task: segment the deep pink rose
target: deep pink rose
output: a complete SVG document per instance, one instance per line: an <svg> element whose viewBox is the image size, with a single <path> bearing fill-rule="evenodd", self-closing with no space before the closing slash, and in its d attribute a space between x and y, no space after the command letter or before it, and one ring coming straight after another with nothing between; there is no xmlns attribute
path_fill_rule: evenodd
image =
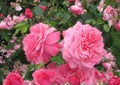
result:
<svg viewBox="0 0 120 85"><path fill-rule="evenodd" d="M0 18L4 16L2 15L4 14L0 13Z"/></svg>
<svg viewBox="0 0 120 85"><path fill-rule="evenodd" d="M74 76L69 77L69 81L71 85L80 85L80 81L79 76L78 78L75 74Z"/></svg>
<svg viewBox="0 0 120 85"><path fill-rule="evenodd" d="M27 34L25 38L24 38L22 42L23 44L23 50L24 50L28 61L32 62L33 63L40 64L43 60L45 63L48 62L51 56L55 56L59 51L60 46L57 42L59 41L60 37L60 32L55 32L55 28L50 27L46 24L41 23L37 24L31 27L30 30L30 34Z"/></svg>
<svg viewBox="0 0 120 85"><path fill-rule="evenodd" d="M76 0L68 0L68 2L74 2Z"/></svg>
<svg viewBox="0 0 120 85"><path fill-rule="evenodd" d="M32 18L33 17L33 13L32 13L31 9L27 8L25 10L25 16L28 18Z"/></svg>
<svg viewBox="0 0 120 85"><path fill-rule="evenodd" d="M56 73L57 75L56 76L53 84L58 85L65 85L69 83L71 84L69 85L81 85L79 84L84 83L84 85L95 85L96 81L94 81L95 79L95 69L94 68L90 69L75 68L71 69L68 64L63 64L59 66L56 68Z"/></svg>
<svg viewBox="0 0 120 85"><path fill-rule="evenodd" d="M37 70L32 74L34 75L32 75L35 82L39 84L37 85L51 85L54 79L55 74L55 70L47 69L39 69L41 70Z"/></svg>
<svg viewBox="0 0 120 85"><path fill-rule="evenodd" d="M87 24L88 25L83 25L79 22L77 22L74 26L63 32L63 36L64 38L62 44L63 45L62 54L64 60L69 63L70 67L73 68L77 67L82 66L86 67L91 68L96 64L98 64L101 60L104 54L104 46L102 34L99 30Z"/></svg>
<svg viewBox="0 0 120 85"><path fill-rule="evenodd" d="M109 82L108 80L108 85L120 85L120 79L116 77L111 77L113 78L110 78Z"/></svg>
<svg viewBox="0 0 120 85"><path fill-rule="evenodd" d="M9 73L6 77L6 78L3 83L3 85L23 85L23 80L21 76L17 73Z"/></svg>
<svg viewBox="0 0 120 85"><path fill-rule="evenodd" d="M82 4L78 1L80 0L76 0L74 5L73 5L68 9L75 14L80 15L84 13L84 9L83 11Z"/></svg>
<svg viewBox="0 0 120 85"><path fill-rule="evenodd" d="M120 31L120 21L118 22L114 25L115 30L116 30Z"/></svg>

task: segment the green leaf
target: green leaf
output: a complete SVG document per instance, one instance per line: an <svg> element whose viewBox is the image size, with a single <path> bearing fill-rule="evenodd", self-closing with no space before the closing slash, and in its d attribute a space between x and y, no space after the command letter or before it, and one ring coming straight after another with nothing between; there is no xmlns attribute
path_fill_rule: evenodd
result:
<svg viewBox="0 0 120 85"><path fill-rule="evenodd" d="M39 63L41 64L37 64L35 65L35 69L39 69L45 65L44 62Z"/></svg>
<svg viewBox="0 0 120 85"><path fill-rule="evenodd" d="M0 85L4 84L3 83L4 75L3 71L0 70Z"/></svg>
<svg viewBox="0 0 120 85"><path fill-rule="evenodd" d="M27 24L25 22L21 22L17 24L13 27L15 28L16 28L16 29L25 25Z"/></svg>
<svg viewBox="0 0 120 85"><path fill-rule="evenodd" d="M120 72L114 72L115 75L119 77L120 77Z"/></svg>
<svg viewBox="0 0 120 85"><path fill-rule="evenodd" d="M42 17L43 15L43 10L41 8L37 6L38 7L35 7L33 11L35 15Z"/></svg>
<svg viewBox="0 0 120 85"><path fill-rule="evenodd" d="M22 23L18 23L18 24L14 26L14 30L15 28L16 30L14 34L15 35L17 35L20 31L22 34L27 32L28 28L28 24L25 22L20 22Z"/></svg>
<svg viewBox="0 0 120 85"><path fill-rule="evenodd" d="M28 67L27 71L24 77L24 79L30 79L30 76L29 78L30 74L30 73L34 66L33 64L30 64Z"/></svg>
<svg viewBox="0 0 120 85"><path fill-rule="evenodd" d="M111 48L113 54L116 58L116 62L119 69L120 67L120 32L113 32L115 33L111 33L113 41L113 44Z"/></svg>
<svg viewBox="0 0 120 85"><path fill-rule="evenodd" d="M63 60L61 55L57 55L57 56L51 58L51 62L52 61L59 65L59 64L63 64L64 62L64 60Z"/></svg>
<svg viewBox="0 0 120 85"><path fill-rule="evenodd" d="M88 19L84 22L87 24L91 23L91 19Z"/></svg>
<svg viewBox="0 0 120 85"><path fill-rule="evenodd" d="M104 31L109 32L110 31L110 27L106 24L104 24L103 29L104 27Z"/></svg>

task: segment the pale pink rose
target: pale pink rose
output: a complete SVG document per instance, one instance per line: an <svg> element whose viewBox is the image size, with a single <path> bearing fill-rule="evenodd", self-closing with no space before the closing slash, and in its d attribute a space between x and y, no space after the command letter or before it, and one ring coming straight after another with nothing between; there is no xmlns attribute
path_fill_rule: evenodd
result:
<svg viewBox="0 0 120 85"><path fill-rule="evenodd" d="M10 15L8 15L4 20L0 22L0 29L12 29L15 24L15 23L12 19Z"/></svg>
<svg viewBox="0 0 120 85"><path fill-rule="evenodd" d="M21 11L22 9L22 8L19 3L17 3L11 2L10 4L13 9L14 7L16 11Z"/></svg>
<svg viewBox="0 0 120 85"><path fill-rule="evenodd" d="M118 16L117 12L112 6L108 5L104 11L103 14L103 20L108 21L108 23L110 27L114 24L115 24L116 20L117 15Z"/></svg>
<svg viewBox="0 0 120 85"><path fill-rule="evenodd" d="M109 52L104 55L107 60L115 60L114 54L113 56L111 52Z"/></svg>
<svg viewBox="0 0 120 85"><path fill-rule="evenodd" d="M78 1L80 0L76 0L74 5L73 5L68 9L75 14L80 15L84 13L84 9L83 11L82 4Z"/></svg>
<svg viewBox="0 0 120 85"><path fill-rule="evenodd" d="M16 50L20 48L20 44L16 44L14 47L15 51Z"/></svg>
<svg viewBox="0 0 120 85"><path fill-rule="evenodd" d="M13 21L17 23L24 21L25 17L25 15L21 14L19 15L21 16L13 16Z"/></svg>
<svg viewBox="0 0 120 85"><path fill-rule="evenodd" d="M49 69L39 69L41 70L36 70L32 75L35 82L39 85L51 85L53 81L56 74L55 75L55 70Z"/></svg>
<svg viewBox="0 0 120 85"><path fill-rule="evenodd" d="M118 22L114 25L115 30L120 31L120 21Z"/></svg>
<svg viewBox="0 0 120 85"><path fill-rule="evenodd" d="M9 50L8 49L6 57L8 58L9 57L12 55L13 52L14 54L15 50L13 49Z"/></svg>
<svg viewBox="0 0 120 85"><path fill-rule="evenodd" d="M101 0L98 6L97 7L98 11L101 12L103 11L104 5L104 0Z"/></svg>
<svg viewBox="0 0 120 85"><path fill-rule="evenodd" d="M1 21L0 24L0 29L7 29L8 27L9 26L5 23L7 22Z"/></svg>
<svg viewBox="0 0 120 85"><path fill-rule="evenodd" d="M89 68L93 68L93 66L99 63L100 63L101 59L102 59L105 52L104 51L104 46L102 34L98 29L93 27L88 24L87 25L83 25L79 22L77 22L74 26L65 31L63 31L63 36L64 38L62 42L63 47L62 50L62 56L65 61L68 62L71 68L79 67L83 66L85 69L85 67Z"/></svg>
<svg viewBox="0 0 120 85"><path fill-rule="evenodd" d="M21 11L22 9L22 7L18 4L16 4L15 9L17 11Z"/></svg>
<svg viewBox="0 0 120 85"><path fill-rule="evenodd" d="M55 28L50 27L46 24L40 23L38 24L37 24L31 27L30 30L30 34L27 34L23 40L22 42L23 44L23 50L24 50L28 61L32 62L33 63L40 64L43 60L45 63L48 62L51 56L55 56L59 51L60 46L57 42L59 41L60 37L60 32L55 32Z"/></svg>
<svg viewBox="0 0 120 85"><path fill-rule="evenodd" d="M23 80L21 76L19 75L21 74L11 72L11 73L8 74L5 79L3 83L3 85L23 85Z"/></svg>
<svg viewBox="0 0 120 85"><path fill-rule="evenodd" d="M112 67L113 66L109 63L102 63L103 67L108 71L110 71L110 70Z"/></svg>

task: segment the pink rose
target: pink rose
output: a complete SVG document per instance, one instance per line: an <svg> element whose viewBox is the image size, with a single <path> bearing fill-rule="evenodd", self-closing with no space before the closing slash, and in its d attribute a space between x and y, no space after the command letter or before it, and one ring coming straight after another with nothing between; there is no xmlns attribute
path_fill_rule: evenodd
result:
<svg viewBox="0 0 120 85"><path fill-rule="evenodd" d="M105 59L113 61L115 60L115 56L111 54L113 53L109 52L104 55L105 57Z"/></svg>
<svg viewBox="0 0 120 85"><path fill-rule="evenodd" d="M23 44L23 50L24 50L28 61L32 62L33 63L40 64L42 61L47 62L48 62L51 56L55 56L59 51L60 46L57 42L59 41L60 37L60 32L55 32L55 28L52 28L47 25L47 24L46 24L41 23L37 24L31 27L30 30L30 34L27 34L25 38L24 38L22 42Z"/></svg>
<svg viewBox="0 0 120 85"><path fill-rule="evenodd" d="M55 70L47 69L39 69L41 70L37 70L32 74L34 75L32 75L35 82L39 84L37 85L51 85L54 79L55 74Z"/></svg>
<svg viewBox="0 0 120 85"><path fill-rule="evenodd" d="M33 17L33 13L32 13L31 9L27 8L25 10L25 16L28 18L32 18Z"/></svg>
<svg viewBox="0 0 120 85"><path fill-rule="evenodd" d="M13 16L13 21L17 23L24 21L25 17L25 15L21 14L19 15L21 16Z"/></svg>
<svg viewBox="0 0 120 85"><path fill-rule="evenodd" d="M108 85L120 85L120 79L116 77L111 77L113 78L110 78L109 82L108 80Z"/></svg>
<svg viewBox="0 0 120 85"><path fill-rule="evenodd" d="M0 18L4 16L2 15L4 14L0 13Z"/></svg>
<svg viewBox="0 0 120 85"><path fill-rule="evenodd" d="M58 85L67 85L65 84L70 83L70 85L81 85L79 84L84 83L84 85L95 85L96 81L94 81L95 79L95 69L94 68L90 69L85 69L77 68L71 69L68 64L63 64L59 66L56 68L56 71L57 75L56 76L53 84Z"/></svg>
<svg viewBox="0 0 120 85"><path fill-rule="evenodd" d="M104 0L101 0L97 8L99 12L102 12L104 7Z"/></svg>
<svg viewBox="0 0 120 85"><path fill-rule="evenodd" d="M76 0L68 0L68 2L74 2Z"/></svg>
<svg viewBox="0 0 120 85"><path fill-rule="evenodd" d="M21 76L17 73L11 73L13 72L9 73L3 83L3 85L22 85L23 84L23 80Z"/></svg>
<svg viewBox="0 0 120 85"><path fill-rule="evenodd" d="M70 11L78 15L80 15L84 13L84 11L82 7L82 4L78 1L80 0L76 0L74 5L72 5L69 9Z"/></svg>
<svg viewBox="0 0 120 85"><path fill-rule="evenodd" d="M102 63L103 67L108 71L110 71L110 70L112 67L113 66L109 63Z"/></svg>
<svg viewBox="0 0 120 85"><path fill-rule="evenodd" d="M63 47L62 51L62 55L64 60L69 63L70 67L73 68L77 67L82 66L86 67L91 68L96 64L100 63L101 60L104 54L104 46L102 34L99 30L87 24L88 25L83 25L79 22L77 22L74 26L63 32L63 36L64 38L62 42Z"/></svg>
<svg viewBox="0 0 120 85"><path fill-rule="evenodd" d="M105 9L103 13L103 20L109 20L113 18L113 15L115 11L115 9L109 5L105 8Z"/></svg>
<svg viewBox="0 0 120 85"><path fill-rule="evenodd" d="M12 19L10 15L8 15L4 20L0 22L0 29L9 29L7 30L14 28L12 27L16 24L15 23Z"/></svg>
<svg viewBox="0 0 120 85"><path fill-rule="evenodd" d="M120 31L120 21L118 22L114 25L115 30Z"/></svg>
<svg viewBox="0 0 120 85"><path fill-rule="evenodd" d="M73 77L72 75L69 79L70 84L73 85L80 85L80 81L79 76L78 78L75 74Z"/></svg>
<svg viewBox="0 0 120 85"><path fill-rule="evenodd" d="M43 5L39 5L40 8L44 11L45 11L49 8L48 7Z"/></svg>

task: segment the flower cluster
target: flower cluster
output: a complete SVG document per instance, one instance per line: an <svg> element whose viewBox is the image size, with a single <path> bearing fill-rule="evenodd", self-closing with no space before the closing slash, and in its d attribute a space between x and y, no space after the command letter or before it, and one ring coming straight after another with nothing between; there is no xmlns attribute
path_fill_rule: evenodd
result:
<svg viewBox="0 0 120 85"><path fill-rule="evenodd" d="M100 2L93 0L62 0L64 1L56 0L32 0L28 1L24 0L5 0L5 2L1 1L0 5L0 66L0 85L60 85L120 85L120 71L119 69L120 65L119 60L120 52L119 54L120 44L120 13L119 0L111 0L111 2L106 0L99 0ZM10 7L8 11L4 12L1 8L2 7L3 9L6 4Z"/></svg>

